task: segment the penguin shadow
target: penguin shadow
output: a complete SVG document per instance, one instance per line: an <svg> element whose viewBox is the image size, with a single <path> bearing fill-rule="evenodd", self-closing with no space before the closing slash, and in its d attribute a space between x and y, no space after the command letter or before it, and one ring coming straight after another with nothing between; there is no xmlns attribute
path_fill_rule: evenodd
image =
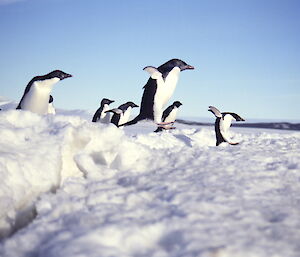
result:
<svg viewBox="0 0 300 257"><path fill-rule="evenodd" d="M191 147L193 146L192 141L193 143L193 140L187 136L182 134L176 134L178 135L174 135L174 137L183 142L186 146Z"/></svg>
<svg viewBox="0 0 300 257"><path fill-rule="evenodd" d="M168 252L176 251L176 250L180 249L180 247L184 242L184 232L179 230L175 230L165 235L160 239L159 244L160 246Z"/></svg>

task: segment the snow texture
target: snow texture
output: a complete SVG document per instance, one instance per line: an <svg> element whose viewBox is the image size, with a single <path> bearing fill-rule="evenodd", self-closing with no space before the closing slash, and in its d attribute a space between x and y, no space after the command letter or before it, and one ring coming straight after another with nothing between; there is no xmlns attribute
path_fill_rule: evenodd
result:
<svg viewBox="0 0 300 257"><path fill-rule="evenodd" d="M0 232L2 239L0 243L0 256L7 257L54 257L145 256L165 257L169 256L232 257L300 257L300 132L276 130L263 130L239 128L231 129L231 136L241 143L235 147L224 143L216 148L214 127L179 125L176 130L154 133L156 127L147 121L120 130L114 126L91 122L91 114L78 111L60 112L56 115L39 115L19 110L1 110L0 116Z"/></svg>

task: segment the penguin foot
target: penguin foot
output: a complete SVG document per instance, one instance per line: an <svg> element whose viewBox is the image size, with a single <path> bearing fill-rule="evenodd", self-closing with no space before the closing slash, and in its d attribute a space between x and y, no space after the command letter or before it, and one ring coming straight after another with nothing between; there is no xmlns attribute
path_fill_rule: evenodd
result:
<svg viewBox="0 0 300 257"><path fill-rule="evenodd" d="M160 123L156 123L156 125L160 127L164 127L168 125L172 125L175 123L173 122L162 122Z"/></svg>
<svg viewBox="0 0 300 257"><path fill-rule="evenodd" d="M176 129L176 127L168 126L160 126L153 132L162 132L163 130L167 130Z"/></svg>

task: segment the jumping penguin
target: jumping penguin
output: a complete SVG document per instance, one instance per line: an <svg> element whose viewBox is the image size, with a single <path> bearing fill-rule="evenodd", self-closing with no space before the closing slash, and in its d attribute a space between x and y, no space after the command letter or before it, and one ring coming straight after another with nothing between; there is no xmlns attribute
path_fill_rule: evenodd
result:
<svg viewBox="0 0 300 257"><path fill-rule="evenodd" d="M100 106L95 113L93 117L92 122L99 122L107 124L110 123L111 117L111 113L109 113L105 112L109 110L109 105L114 102L114 100L106 99L108 98L103 98L101 101Z"/></svg>
<svg viewBox="0 0 300 257"><path fill-rule="evenodd" d="M228 131L230 127L233 120L240 121L245 121L245 120L235 113L227 112L225 112L221 113L216 107L210 106L209 107L208 111L212 112L216 117L215 125L216 141L216 146L220 145L222 142L226 142L232 145L236 145L240 143L235 142L231 142L228 135Z"/></svg>
<svg viewBox="0 0 300 257"><path fill-rule="evenodd" d="M157 68L150 66L145 67L143 70L147 71L150 75L148 81L144 87L144 91L141 102L141 106L139 115L131 121L124 124L125 126L135 124L139 121L145 119L150 119L159 125L163 125L162 120L162 116L164 107L171 97L176 87L179 77L180 72L185 70L194 69L194 67L188 64L181 60L177 59L172 59Z"/></svg>
<svg viewBox="0 0 300 257"><path fill-rule="evenodd" d="M53 105L53 97L51 94L49 98L48 109L48 114L56 114L56 111Z"/></svg>
<svg viewBox="0 0 300 257"><path fill-rule="evenodd" d="M28 110L35 113L40 114L48 114L48 108L50 96L51 91L55 83L59 81L73 76L71 75L59 70L56 70L42 76L37 76L32 79L28 84L25 89L24 93L16 109Z"/></svg>
<svg viewBox="0 0 300 257"><path fill-rule="evenodd" d="M178 109L182 104L181 102L177 101L175 101L175 102L164 110L162 117L162 121L163 123L172 124L175 122L178 110ZM173 129L176 127L168 126L160 126L153 132L159 132L164 130L165 129Z"/></svg>
<svg viewBox="0 0 300 257"><path fill-rule="evenodd" d="M113 113L113 115L111 119L111 123L115 124L118 127L123 124L127 122L129 120L131 112L131 109L139 106L132 102L126 102L126 103L121 105L117 108L110 110L106 111L106 113L111 112Z"/></svg>

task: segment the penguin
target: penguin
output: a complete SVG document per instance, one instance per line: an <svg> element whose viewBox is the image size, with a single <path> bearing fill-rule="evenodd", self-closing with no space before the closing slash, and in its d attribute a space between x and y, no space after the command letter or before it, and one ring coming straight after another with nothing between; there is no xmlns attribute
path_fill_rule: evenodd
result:
<svg viewBox="0 0 300 257"><path fill-rule="evenodd" d="M178 110L178 108L183 104L179 101L176 101L171 105L165 109L162 115L162 122L169 124L171 124L175 122ZM174 129L175 127L164 126L160 126L153 132L159 132L164 130L162 129Z"/></svg>
<svg viewBox="0 0 300 257"><path fill-rule="evenodd" d="M246 121L238 115L239 114L228 112L223 112L221 113L216 107L210 106L209 107L208 111L212 112L216 117L215 125L216 141L216 146L220 145L222 142L226 142L232 145L236 145L240 143L235 142L231 142L227 133L230 127L233 120L240 121Z"/></svg>
<svg viewBox="0 0 300 257"><path fill-rule="evenodd" d="M123 124L127 122L129 120L131 112L131 109L135 107L139 107L139 106L132 102L126 102L126 103L121 105L117 108L110 110L106 111L106 113L111 112L113 113L112 120L111 118L111 123L115 124L118 127Z"/></svg>
<svg viewBox="0 0 300 257"><path fill-rule="evenodd" d="M53 98L51 94L49 98L48 109L48 114L56 114L56 111L53 105Z"/></svg>
<svg viewBox="0 0 300 257"><path fill-rule="evenodd" d="M55 83L59 81L73 76L60 70L55 70L45 75L39 76L34 77L28 84L25 89L24 93L16 109L28 110L35 113L40 114L48 114L48 108L50 96L50 93Z"/></svg>
<svg viewBox="0 0 300 257"><path fill-rule="evenodd" d="M109 110L109 105L114 102L114 100L106 99L108 98L103 98L101 101L100 106L95 113L93 117L92 122L99 122L107 124L110 123L111 118L111 114L105 112Z"/></svg>
<svg viewBox="0 0 300 257"><path fill-rule="evenodd" d="M124 124L126 126L135 124L139 121L144 119L148 119L152 120L159 125L162 125L162 119L163 109L171 97L176 87L179 77L180 72L186 70L194 69L194 67L190 65L179 59L171 59L157 68L150 66L146 66L143 70L147 71L150 75L148 81L144 87L143 86L144 90L141 102L140 112L137 117L130 121Z"/></svg>

